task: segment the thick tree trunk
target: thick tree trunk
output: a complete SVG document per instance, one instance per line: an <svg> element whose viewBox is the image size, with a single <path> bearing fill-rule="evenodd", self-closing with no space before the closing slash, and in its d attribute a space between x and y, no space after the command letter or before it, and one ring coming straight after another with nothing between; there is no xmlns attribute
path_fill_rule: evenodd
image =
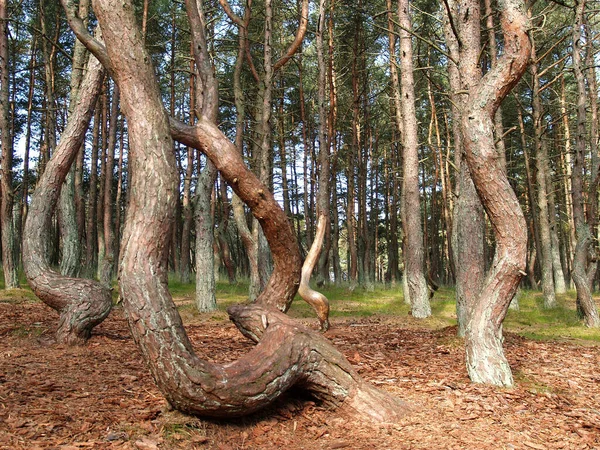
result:
<svg viewBox="0 0 600 450"><path fill-rule="evenodd" d="M246 334L261 340L254 350L236 362L222 366L200 360L193 351L167 287L167 249L164 244L168 240L173 219L172 203L177 177L168 120L163 107L150 59L144 50L131 3L113 0L95 0L94 5L100 24L110 29L106 34L108 57L122 92L123 110L128 120L132 153L132 196L123 244L123 262L121 272L121 288L132 333L152 371L155 381L171 405L185 412L214 417L233 417L249 413L267 405L294 384L302 384L329 405L342 407L351 415L382 422L396 421L406 410L405 405L364 383L340 354L319 337L294 324L285 316L259 305L238 308L231 311L232 318ZM291 226L269 192L246 189L256 181L230 177L241 161L235 149L211 122L202 121L196 129L171 121L192 140L194 135L203 137L197 144L212 155L217 168L224 162L224 176L241 197L247 200L271 240L275 262L274 279L281 268L278 262L291 256L285 251L295 247ZM288 286L295 287L293 275L289 273L282 281ZM272 208L273 216L261 216L265 209Z"/></svg>
<svg viewBox="0 0 600 450"><path fill-rule="evenodd" d="M405 278L407 278L412 316L419 318L425 318L431 316L431 307L429 301L429 290L425 276L423 232L421 221L421 216L419 186L419 165L417 124L415 102L413 68L412 36L409 32L411 25L408 0L398 0L398 8L399 22L402 28L400 34L400 61L402 69L402 74L400 82L402 101L403 135L404 154L403 163L403 179L402 190L404 197L402 216L403 227L406 241L404 258L405 264Z"/></svg>
<svg viewBox="0 0 600 450"><path fill-rule="evenodd" d="M17 268L18 262L17 253L18 247L13 219L13 208L14 200L12 167L13 163L13 148L9 120L9 77L8 42L8 21L6 0L0 0L0 124L1 146L1 167L0 172L1 196L0 222L2 233L1 239L3 272L4 276L5 289L13 289L19 287Z"/></svg>
<svg viewBox="0 0 600 450"><path fill-rule="evenodd" d="M504 36L504 52L496 67L486 74L479 83L470 90L462 119L462 128L467 160L476 189L491 222L496 241L496 249L492 265L475 303L466 331L466 342L467 370L472 381L507 386L513 383L512 374L502 348L502 321L524 273L527 249L526 223L517 198L497 157L493 132L493 119L498 106L523 75L530 57L531 45L528 35L528 21L523 2L519 0L500 0L499 5L501 12L501 24Z"/></svg>
<svg viewBox="0 0 600 450"><path fill-rule="evenodd" d="M70 344L81 344L89 338L93 327L100 323L108 314L112 305L111 293L109 289L92 280L65 277L51 269L47 256L47 248L50 244L50 236L52 215L59 199L60 191L66 176L83 142L102 83L104 72L100 64L95 58L91 57L87 67L87 71L80 90L78 103L70 117L59 144L47 166L33 196L24 231L23 252L24 269L30 286L37 296L61 315L56 335L58 340Z"/></svg>
<svg viewBox="0 0 600 450"><path fill-rule="evenodd" d="M446 16L444 25L446 38L450 52L456 62L450 62L448 68L450 85L452 89L452 114L456 118L453 122L453 134L455 149L455 165L458 171L455 190L456 200L454 209L452 242L456 282L456 307L459 336L464 336L470 313L483 282L485 269L484 246L484 238L485 222L484 211L472 181L469 168L464 159L463 135L460 123L465 99L459 92L468 89L481 78L481 70L478 63L480 50L479 17L479 8L469 8L469 13L465 20L459 20L459 9L456 1L451 1L450 11L446 11ZM459 40L468 42L459 46ZM458 31L454 28L458 25Z"/></svg>

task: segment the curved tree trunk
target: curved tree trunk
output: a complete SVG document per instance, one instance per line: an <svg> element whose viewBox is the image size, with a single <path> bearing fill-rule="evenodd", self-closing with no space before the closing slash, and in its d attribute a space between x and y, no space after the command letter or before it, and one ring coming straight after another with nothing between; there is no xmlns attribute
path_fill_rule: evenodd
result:
<svg viewBox="0 0 600 450"><path fill-rule="evenodd" d="M526 69L531 54L531 44L527 33L528 22L523 2L519 0L500 0L499 5L501 12L501 24L504 35L504 52L494 68L484 76L480 82L471 89L462 119L462 127L467 161L476 189L491 222L496 240L496 249L492 265L475 303L466 331L466 346L467 370L472 381L507 386L513 383L512 374L502 348L502 322L524 272L526 260L527 246L526 223L517 198L508 180L496 151L493 133L495 112L504 98L517 83Z"/></svg>
<svg viewBox="0 0 600 450"><path fill-rule="evenodd" d="M451 89L452 113L456 119L451 122L455 148L455 163L458 172L455 187L456 202L453 213L453 228L452 241L456 283L456 307L459 336L464 336L471 311L478 293L483 283L485 268L484 243L485 227L485 216L483 208L472 181L469 168L465 161L463 139L460 118L463 113L465 98L459 91L467 91L481 79L481 69L479 65L480 43L480 16L478 8L469 8L468 20L456 20L460 10L457 0L449 1L450 9L445 12L444 28L449 50L455 62L449 62L448 70Z"/></svg>
<svg viewBox="0 0 600 450"><path fill-rule="evenodd" d="M328 299L322 294L310 288L309 283L315 265L318 261L321 250L328 225L328 217L324 214L319 216L315 238L307 255L302 268L301 277L298 293L317 313L321 327L321 331L325 332L330 328L329 317L329 313L330 309Z"/></svg>
<svg viewBox="0 0 600 450"><path fill-rule="evenodd" d="M94 8L100 24L106 28L107 56L100 56L113 67L113 73L121 88L123 111L129 123L132 168L131 187L132 196L122 245L121 288L132 334L152 372L156 382L170 404L186 412L207 416L232 417L249 413L267 405L292 385L300 383L329 405L342 405L350 414L378 421L396 421L406 410L405 405L363 382L339 353L318 335L296 325L280 313L269 308L269 303L284 309L296 291L299 272L299 253L290 223L270 193L262 188L257 189L256 178L238 178L246 169L236 149L212 123L203 119L197 128L172 121L185 144L193 143L209 156L241 198L245 200L261 223L270 242L274 257L274 272L265 291L258 298L260 304L232 309L231 315L247 335L262 338L254 350L236 362L222 366L203 361L195 355L167 287L168 242L174 213L172 206L178 179L169 125L149 57L144 49L131 2L122 0L94 0Z"/></svg>
<svg viewBox="0 0 600 450"><path fill-rule="evenodd" d="M60 319L57 331L57 339L68 344L81 344L89 338L92 328L104 320L110 311L112 304L111 294L109 289L92 280L65 277L52 269L47 258L47 247L50 243L50 235L52 215L56 207L64 180L83 142L104 77L104 71L96 58L90 57L87 68L87 72L79 92L79 100L51 160L49 161L34 193L24 229L23 248L23 260L24 268L29 284L36 295L48 305L59 312Z"/></svg>

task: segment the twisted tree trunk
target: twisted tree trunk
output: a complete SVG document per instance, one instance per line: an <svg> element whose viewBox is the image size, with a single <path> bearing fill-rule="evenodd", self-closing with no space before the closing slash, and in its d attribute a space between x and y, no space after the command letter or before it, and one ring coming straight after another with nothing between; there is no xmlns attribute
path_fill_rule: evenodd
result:
<svg viewBox="0 0 600 450"><path fill-rule="evenodd" d="M310 288L309 283L315 264L318 262L329 221L327 215L324 214L319 216L315 238L306 257L302 268L300 285L298 291L299 295L317 312L321 327L321 331L325 332L330 328L329 317L329 313L330 309L328 299L321 293Z"/></svg>
<svg viewBox="0 0 600 450"><path fill-rule="evenodd" d="M470 90L462 118L462 128L467 161L476 189L492 225L496 241L496 249L491 268L475 301L466 330L466 344L467 370L472 381L499 385L510 386L513 382L511 371L502 349L502 323L510 303L524 274L527 249L526 223L517 198L508 180L501 162L497 156L493 132L495 113L501 102L519 80L526 69L531 53L531 45L528 35L528 21L522 0L500 0L499 5L501 12L501 24L504 35L504 53L495 66Z"/></svg>
<svg viewBox="0 0 600 450"><path fill-rule="evenodd" d="M70 344L80 344L88 339L94 326L100 323L109 314L112 304L111 294L109 289L92 280L74 278L63 276L51 268L47 256L47 248L50 244L50 235L52 216L60 196L61 188L83 142L104 77L104 70L96 58L90 57L87 68L87 72L80 88L78 103L70 117L66 128L57 147L44 172L33 195L24 229L23 246L23 265L29 284L36 295L45 303L61 314L56 334L58 341Z"/></svg>
<svg viewBox="0 0 600 450"><path fill-rule="evenodd" d="M164 110L151 61L142 44L142 35L137 26L132 2L124 0L94 0L94 8L100 24L106 28L106 52L93 46L102 60L111 66L112 72L121 89L123 110L129 125L131 152L131 201L122 245L121 288L125 309L133 336L152 372L157 384L169 402L180 410L206 416L231 417L249 413L267 405L293 384L301 384L329 405L339 405L351 415L363 417L376 421L395 421L405 413L406 405L363 382L343 357L322 337L296 324L269 306L286 309L297 289L300 262L298 250L291 225L271 194L253 177L239 177L248 171L235 148L211 121L202 119L196 128L172 120L173 133L184 143L203 150L242 199L250 206L269 238L274 258L274 271L265 291L259 296L257 305L233 308L230 313L240 329L260 342L250 353L233 363L222 366L203 361L195 355L167 287L167 246L174 215L172 205L178 179L168 118Z"/></svg>

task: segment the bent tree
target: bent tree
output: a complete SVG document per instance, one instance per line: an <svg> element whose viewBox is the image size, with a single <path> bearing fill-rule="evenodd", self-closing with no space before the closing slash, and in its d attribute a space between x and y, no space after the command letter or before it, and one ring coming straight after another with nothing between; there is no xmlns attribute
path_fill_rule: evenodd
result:
<svg viewBox="0 0 600 450"><path fill-rule="evenodd" d="M300 384L328 406L341 406L350 414L378 421L395 421L407 411L404 404L364 382L340 353L319 335L295 323L273 307L286 310L298 288L300 260L291 225L271 194L245 166L238 152L213 123L202 117L195 127L171 119L171 127L161 100L157 81L136 22L134 8L130 0L95 0L93 6L100 25L105 29L106 47L91 38L72 16L69 21L86 44L110 70L121 91L123 112L128 122L131 156L131 201L122 243L121 291L132 334L153 374L156 383L171 405L183 411L206 416L229 417L250 413L268 404L294 384ZM242 332L259 343L250 353L233 363L220 365L201 360L194 352L167 286L168 243L174 216L173 205L177 179L172 134L183 143L202 150L212 161L241 199L245 201L261 224L269 241L274 260L274 272L255 305L230 308L230 315ZM69 0L63 0L63 5L69 7Z"/></svg>
<svg viewBox="0 0 600 450"><path fill-rule="evenodd" d="M64 276L52 269L48 257L48 250L51 241L52 217L57 205L63 184L82 144L101 89L105 71L96 58L91 55L87 65L87 71L79 91L78 102L69 118L67 126L53 155L48 163L33 195L23 234L23 266L29 285L37 296L61 315L56 333L57 341L69 344L82 344L89 338L93 327L102 322L110 311L112 304L111 292L109 288L95 281Z"/></svg>
<svg viewBox="0 0 600 450"><path fill-rule="evenodd" d="M467 163L478 194L493 228L496 244L494 258L480 290L473 303L465 334L467 368L471 381L504 386L513 385L512 374L502 348L502 324L511 301L525 272L527 245L526 222L515 193L510 184L496 149L494 135L494 119L497 109L503 100L520 79L527 67L531 52L531 44L528 34L528 20L523 0L500 0L498 5L501 12L501 25L504 38L504 52L495 66L477 83L470 88L463 112L461 124ZM471 10L480 8L479 1L469 1L466 8L460 8L459 21L468 21Z"/></svg>

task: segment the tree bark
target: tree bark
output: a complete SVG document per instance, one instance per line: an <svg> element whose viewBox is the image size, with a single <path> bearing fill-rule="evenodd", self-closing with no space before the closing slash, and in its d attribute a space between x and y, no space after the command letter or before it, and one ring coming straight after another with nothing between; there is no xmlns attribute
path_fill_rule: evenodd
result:
<svg viewBox="0 0 600 450"><path fill-rule="evenodd" d="M584 212L583 177L587 135L586 126L586 108L587 98L585 74L583 72L581 54L584 45L583 32L586 0L579 0L576 4L575 23L573 29L573 67L577 84L577 127L575 143L574 164L572 174L572 190L573 214L577 241L574 254L572 277L577 290L577 298L578 310L582 316L586 326L595 328L600 327L600 317L592 295L591 284L589 280L591 272L595 272L595 262L597 258L594 247L590 220L586 221ZM592 188L592 201L597 201L595 192ZM597 186L597 180L592 180L590 186Z"/></svg>
<svg viewBox="0 0 600 450"><path fill-rule="evenodd" d="M14 194L13 187L13 148L9 120L9 76L10 70L8 56L8 20L6 0L0 0L0 124L1 146L2 153L1 158L0 178L1 198L0 222L2 233L1 239L3 272L5 289L14 289L19 287L17 268L18 263L17 252L18 248L14 226L13 217Z"/></svg>
<svg viewBox="0 0 600 450"><path fill-rule="evenodd" d="M501 12L501 25L504 36L504 52L496 67L487 73L480 82L471 88L462 119L462 128L467 161L476 189L490 220L496 241L496 248L492 265L481 290L476 298L465 336L467 368L471 381L496 385L509 386L513 383L512 374L502 348L502 322L524 272L527 252L527 240L526 223L517 198L498 159L493 133L493 120L498 106L523 75L529 61L531 49L528 33L528 21L522 0L500 0L499 5Z"/></svg>
<svg viewBox="0 0 600 450"><path fill-rule="evenodd" d="M319 164L317 197L317 217L325 221L324 229L325 233L323 238L324 244L318 260L317 279L318 286L330 281L329 272L329 253L331 246L330 192L329 182L330 178L330 155L329 140L327 136L327 101L326 97L327 67L325 61L325 50L323 37L326 21L326 0L319 0L319 17L316 38L318 69L318 102L319 126L318 130L319 148L318 160Z"/></svg>
<svg viewBox="0 0 600 450"><path fill-rule="evenodd" d="M425 318L431 316L431 307L429 301L429 291L424 271L424 249L419 190L419 163L417 125L415 102L413 67L412 59L413 55L412 48L411 23L408 0L398 0L398 8L399 22L402 28L400 32L400 61L402 69L402 74L400 82L402 101L403 135L404 156L403 161L403 181L402 188L404 199L402 214L402 220L405 238L405 277L407 277L412 316L419 318Z"/></svg>
<svg viewBox="0 0 600 450"><path fill-rule="evenodd" d="M544 131L543 115L540 94L540 82L538 74L538 63L535 48L535 44L532 37L532 62L530 69L533 81L532 104L532 116L534 128L534 139L536 154L536 163L537 201L536 205L539 209L538 217L540 254L541 280L545 308L551 308L556 306L555 288L553 276L552 247L550 227L550 214L548 203L549 188L547 184L550 169L549 167L547 145L543 139Z"/></svg>
<svg viewBox="0 0 600 450"><path fill-rule="evenodd" d="M78 103L69 119L67 126L56 149L43 174L33 195L29 214L25 224L23 246L23 260L24 268L29 284L36 295L49 306L59 312L60 318L56 334L58 341L73 345L83 343L90 337L92 329L108 315L112 305L111 293L109 289L92 280L65 277L51 269L47 256L53 212L57 204L64 180L83 142L104 77L104 71L96 58L90 57L87 68L87 72L80 89Z"/></svg>
<svg viewBox="0 0 600 450"><path fill-rule="evenodd" d="M455 165L458 171L455 190L456 198L453 220L454 229L452 239L456 284L456 305L458 328L457 334L464 337L471 310L483 283L485 269L484 242L485 219L482 205L474 186L468 166L464 160L464 140L461 125L461 118L464 112L465 96L458 93L462 91L467 91L481 79L481 70L478 63L480 48L480 13L478 7L469 8L469 14L461 21L457 1L450 1L450 9L446 13L444 25L446 38L454 62L450 62L448 68L450 85L452 90L452 113L455 118L452 125L455 150Z"/></svg>
<svg viewBox="0 0 600 450"><path fill-rule="evenodd" d="M255 349L236 362L222 366L204 361L195 356L167 287L167 243L173 218L172 204L177 178L168 121L148 54L143 50L141 34L137 27L132 4L128 1L94 0L94 8L100 24L110 29L106 32L107 54L122 93L123 111L128 120L132 153L132 197L123 244L123 262L121 270L121 288L132 333L159 387L171 405L185 412L214 417L233 417L249 413L267 405L293 384L301 383L331 406L341 405L349 414L383 422L396 420L407 410L403 404L366 384L358 377L343 357L319 337L292 323L283 315L258 305L233 309L230 314L246 335L261 338ZM241 156L211 122L202 120L196 128L172 121L181 131L191 131L202 137L197 145L213 155L215 166L225 161L223 174L240 196L247 198L254 213L262 221L266 236L272 240L275 265L273 279L281 267L278 262L291 256L285 251L295 247L291 226L270 194L246 189L255 179L230 179L231 170L237 167ZM262 216L265 207L272 207L275 214L267 218ZM295 286L292 275L284 279L287 286Z"/></svg>

